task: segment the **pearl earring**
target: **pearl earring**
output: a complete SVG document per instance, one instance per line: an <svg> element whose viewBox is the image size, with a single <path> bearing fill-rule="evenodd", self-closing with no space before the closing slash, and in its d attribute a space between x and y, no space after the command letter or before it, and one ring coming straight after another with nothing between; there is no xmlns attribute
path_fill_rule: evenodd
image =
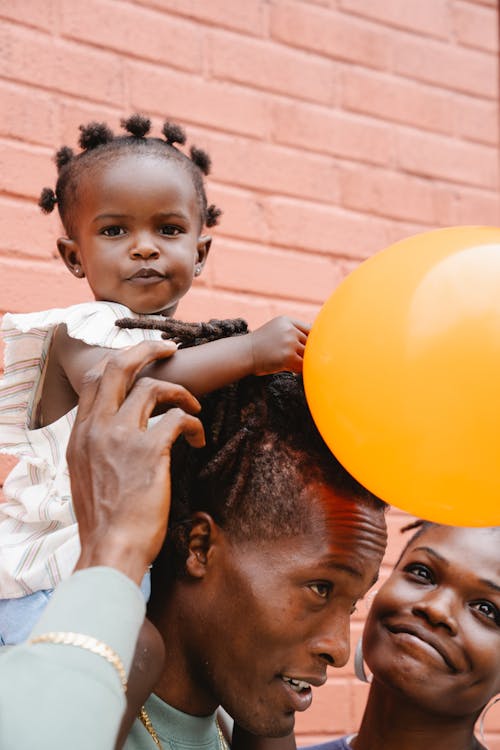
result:
<svg viewBox="0 0 500 750"><path fill-rule="evenodd" d="M201 268L198 266L197 266L194 271L194 274L195 276L199 276L201 272Z"/></svg>

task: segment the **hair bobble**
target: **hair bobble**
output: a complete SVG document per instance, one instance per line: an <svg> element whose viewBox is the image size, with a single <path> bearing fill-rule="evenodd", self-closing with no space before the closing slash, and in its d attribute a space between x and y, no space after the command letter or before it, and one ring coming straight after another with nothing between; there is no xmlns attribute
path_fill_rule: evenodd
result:
<svg viewBox="0 0 500 750"><path fill-rule="evenodd" d="M150 119L139 114L135 114L121 120L121 127L124 129L134 137L139 138L143 138L150 132L151 126L151 121Z"/></svg>
<svg viewBox="0 0 500 750"><path fill-rule="evenodd" d="M211 167L211 160L208 154L204 150L200 149L195 146L191 146L190 151L191 160L196 164L203 174L208 175L210 171Z"/></svg>
<svg viewBox="0 0 500 750"><path fill-rule="evenodd" d="M218 224L220 216L222 215L222 211L217 207L213 204L212 204L207 208L205 224L207 228L213 227Z"/></svg>
<svg viewBox="0 0 500 750"><path fill-rule="evenodd" d="M70 147L66 146L62 146L56 153L54 157L58 172L75 157L74 151Z"/></svg>
<svg viewBox="0 0 500 750"><path fill-rule="evenodd" d="M173 146L176 142L180 145L184 145L186 141L186 135L184 129L180 126L174 123L168 122L170 121L165 121L162 128L162 132L165 138L168 145Z"/></svg>
<svg viewBox="0 0 500 750"><path fill-rule="evenodd" d="M79 140L79 144L82 149L86 151L92 150L113 140L114 139L114 135L110 128L104 123L92 122L88 124L79 126L81 133Z"/></svg>
<svg viewBox="0 0 500 750"><path fill-rule="evenodd" d="M38 202L38 206L42 209L43 212L47 214L52 212L54 208L57 203L57 197L55 193L52 188L45 187L43 188Z"/></svg>

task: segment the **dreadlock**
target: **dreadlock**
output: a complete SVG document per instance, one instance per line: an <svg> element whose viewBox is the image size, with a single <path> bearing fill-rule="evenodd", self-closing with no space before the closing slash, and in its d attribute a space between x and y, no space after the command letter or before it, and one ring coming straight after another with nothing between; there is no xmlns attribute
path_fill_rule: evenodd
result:
<svg viewBox="0 0 500 750"><path fill-rule="evenodd" d="M365 489L340 465L321 438L308 409L301 377L284 372L261 377L251 376L202 398L201 420L205 429L206 445L201 449L193 449L181 438L172 449L172 502L167 542L153 569L153 593L155 589L154 578L159 578L157 590L162 591L161 579L168 573L183 574L192 514L197 511L205 511L234 537L242 539L271 539L305 533L310 527L310 511L302 493L312 481L325 482L342 495L351 497L377 508L383 508L385 504ZM192 324L166 319L154 324L156 328L185 346L246 332L245 321L211 321L207 324ZM148 321L130 319L118 322L121 327L143 327Z"/></svg>
<svg viewBox="0 0 500 750"><path fill-rule="evenodd" d="M212 227L218 223L221 212L215 205L208 205L203 176L209 174L211 163L209 155L201 149L191 145L189 157L175 145L183 146L186 141L185 132L179 125L165 121L162 130L163 138L147 137L151 127L151 122L148 118L135 114L121 121L122 126L128 135L115 135L105 123L95 122L80 126L79 144L82 150L78 155L68 146L61 147L55 155L55 161L58 171L58 178L55 190L47 187L42 189L38 204L45 213L51 213L56 205L68 236L73 236L79 184L84 173L123 153L135 153L154 154L164 158L174 159L187 170L192 179L199 204L201 226Z"/></svg>

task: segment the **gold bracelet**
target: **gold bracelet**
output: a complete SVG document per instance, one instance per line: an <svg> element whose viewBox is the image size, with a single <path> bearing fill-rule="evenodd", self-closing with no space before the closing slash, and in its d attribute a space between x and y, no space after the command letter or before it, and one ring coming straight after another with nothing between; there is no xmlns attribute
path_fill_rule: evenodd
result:
<svg viewBox="0 0 500 750"><path fill-rule="evenodd" d="M84 634L72 632L47 632L28 640L27 644L50 643L61 645L69 645L82 648L102 657L114 667L117 672L125 693L127 689L127 675L122 661L118 655L111 647L95 638Z"/></svg>

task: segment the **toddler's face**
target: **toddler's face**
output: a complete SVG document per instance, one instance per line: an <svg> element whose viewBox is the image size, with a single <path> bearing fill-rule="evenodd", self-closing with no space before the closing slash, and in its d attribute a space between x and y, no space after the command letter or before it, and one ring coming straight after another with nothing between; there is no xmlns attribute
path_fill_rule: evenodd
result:
<svg viewBox="0 0 500 750"><path fill-rule="evenodd" d="M122 155L84 175L78 190L78 205L75 218L75 234L71 240L61 239L58 244L60 252L71 272L78 276L85 275L96 300L114 301L125 305L135 312L144 314L161 313L170 316L175 312L179 301L191 287L194 275L200 272L205 262L210 242L209 237L200 237L200 209L193 181L188 171L175 160L137 153Z"/></svg>

